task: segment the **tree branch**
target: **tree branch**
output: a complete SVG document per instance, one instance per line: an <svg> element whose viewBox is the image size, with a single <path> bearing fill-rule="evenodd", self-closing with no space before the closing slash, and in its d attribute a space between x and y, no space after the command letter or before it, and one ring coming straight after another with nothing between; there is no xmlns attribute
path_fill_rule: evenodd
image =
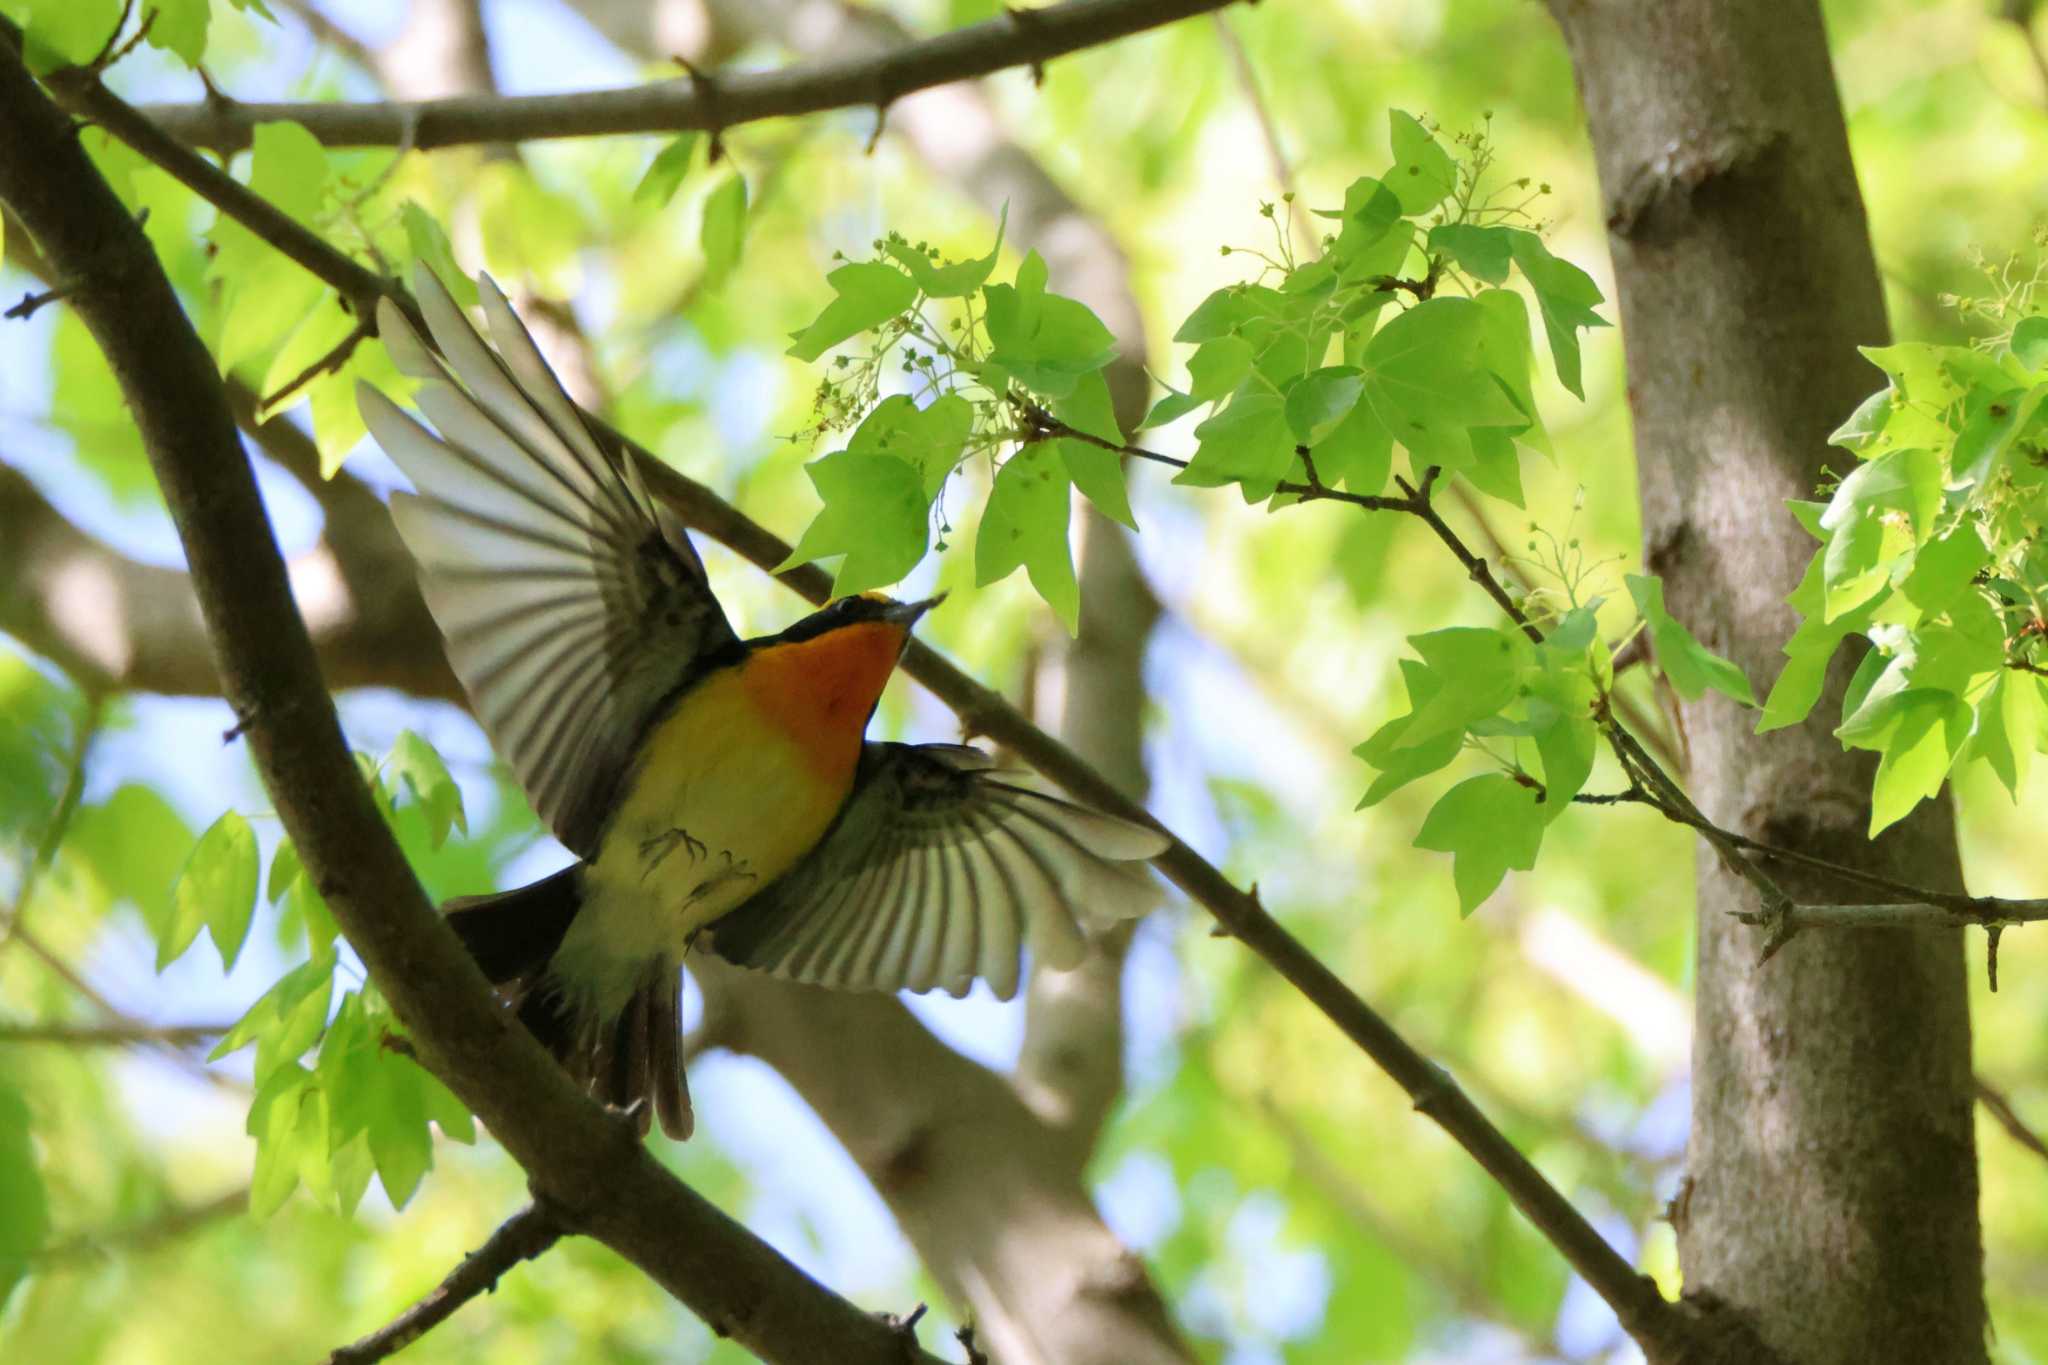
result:
<svg viewBox="0 0 2048 1365"><path fill-rule="evenodd" d="M146 113L168 136L228 154L246 148L257 123L296 121L327 146L402 146L422 150L472 143L698 130L715 134L743 123L865 105L882 110L913 92L1018 66L1040 67L1047 61L1228 5L1233 0L1069 0L1043 9L1006 10L1001 16L886 52L846 60L824 61L779 71L707 78L695 76L630 89L543 96L466 96L406 103L245 103L230 100L152 107Z"/></svg>
<svg viewBox="0 0 2048 1365"><path fill-rule="evenodd" d="M227 1031L229 1025L213 1024L185 1025L153 1025L123 1018L96 1025L53 1023L0 1023L0 1045L37 1044L90 1047L159 1043L178 1048L192 1047L213 1041Z"/></svg>
<svg viewBox="0 0 2048 1365"><path fill-rule="evenodd" d="M566 1231L539 1200L515 1213L441 1281L432 1292L384 1326L349 1345L335 1349L327 1358L327 1365L364 1365L386 1359L414 1342L482 1293L494 1292L500 1278L520 1262L538 1257L552 1247Z"/></svg>
<svg viewBox="0 0 2048 1365"><path fill-rule="evenodd" d="M1978 1101L2017 1143L2037 1155L2048 1161L2048 1142L2025 1122L2006 1096L1980 1076L1974 1079Z"/></svg>
<svg viewBox="0 0 2048 1365"><path fill-rule="evenodd" d="M1409 1094L1416 1107L1439 1125L1499 1183L1512 1201L1609 1305L1632 1336L1645 1343L1672 1341L1682 1318L1648 1277L1638 1274L1452 1081L1264 910L1255 894L1244 892L1177 837L1154 865L1215 917L1225 930L1269 963ZM958 714L968 729L1007 745L1082 801L1124 818L1156 825L1151 816L1059 741L1040 730L996 693L966 675L915 639L906 650L904 668ZM789 554L788 545L704 487L669 467L601 421L592 418L594 428L637 461L651 488L688 523L771 573ZM254 195L187 149L170 143L158 129L95 82L77 86L65 96L66 106L100 120L108 130L240 221ZM274 723L258 729L258 754L290 828L295 794L314 800L315 791L347 791L352 800L362 796L359 780L324 768L325 756L298 739L297 727L275 727L277 698L267 707L261 694L249 696L246 713L239 698L256 691L254 678L227 671L228 695L241 713ZM325 847L338 890L327 899L363 894L342 923L375 972L380 962L398 963L413 946L410 936L380 941L375 932L386 927L368 913L370 907L424 904L407 867L352 856L344 843ZM449 1060L451 1086L482 1115L487 1101L509 1102L519 1085L541 1085L541 1080L472 1037ZM401 292L350 262L311 233L258 199L263 227L252 229L347 294L346 281L361 275L400 299ZM573 1110L554 1111L536 1101L516 1114L529 1132L545 1112L562 1124L581 1123L587 1110L556 1068L546 1078L562 1103L577 1099ZM281 642L229 640L217 623L213 630L224 659L247 654L243 667L281 667L285 661L271 657ZM813 603L830 597L830 576L808 563L775 576ZM1426 508L1427 478L1422 492L1404 488L1406 499L1372 498L1326 489L1319 495L1383 511L1419 501ZM223 563L215 566L229 620L253 590ZM465 958L415 963L421 970L482 984L473 965ZM231 517L222 535L247 534L261 514L251 483L246 521ZM323 693L314 702L295 685L284 690L294 708L315 705L331 727L332 710ZM1521 615L1480 561L1467 567L1514 616ZM309 840L337 837L337 827L290 829L312 867ZM443 1019L441 1033L454 1051L464 1036L459 1021ZM544 1059L528 1038L508 1041L509 1053ZM505 1041L502 1015L470 1021ZM228 497L223 491L217 499L183 513L220 515ZM522 1163L539 1153L500 1133ZM620 1236L641 1230L636 1218L607 1225ZM177 517L180 499L170 496L177 473L159 472ZM452 983L447 995L481 1007L488 1000L480 993L473 1002ZM425 1036L395 995L393 1003L414 1033ZM287 599L261 607L259 614L290 611ZM303 790L294 785L317 774L326 787ZM460 955L452 936L442 928L432 936ZM194 557L194 573L206 598L209 580ZM1129 452L1167 463L1179 462L1131 447ZM163 433L171 449L177 449L182 433ZM642 1264L660 1279L658 1257ZM676 1293L695 1288L662 1279ZM422 1010L430 1006L427 996L411 997ZM499 1079L516 1087L497 1093ZM617 1214L615 1200L608 1197L604 1207ZM33 232L35 221L17 204ZM613 1242L630 1259L636 1252Z"/></svg>
<svg viewBox="0 0 2048 1365"><path fill-rule="evenodd" d="M633 1261L718 1331L768 1359L900 1362L913 1353L901 1336L823 1288L660 1166L629 1129L592 1103L492 999L482 975L432 908L372 803L346 747L210 356L186 319L145 235L84 154L69 121L44 96L22 62L13 30L0 32L0 192L61 275L81 281L70 302L103 350L131 407L184 548L219 659L225 695L235 709L270 793L307 870L426 1058L528 1172L570 1226L599 1238Z"/></svg>

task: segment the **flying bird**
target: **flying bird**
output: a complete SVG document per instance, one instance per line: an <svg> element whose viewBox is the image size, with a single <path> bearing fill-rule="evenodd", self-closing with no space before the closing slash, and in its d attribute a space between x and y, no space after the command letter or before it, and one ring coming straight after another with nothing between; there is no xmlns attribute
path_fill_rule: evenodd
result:
<svg viewBox="0 0 2048 1365"><path fill-rule="evenodd" d="M682 522L650 493L631 459L597 436L489 276L478 280L488 346L436 275L420 266L413 284L438 356L388 297L378 304L379 333L401 372L424 382L415 399L431 429L367 383L356 394L367 428L415 487L391 498L391 511L474 713L551 831L578 861L524 888L449 901L447 920L516 1016L592 1094L684 1139L694 1125L679 1049L680 965L693 948L791 980L847 990L966 992L977 977L1007 1000L1019 986L1022 950L1057 968L1079 962L1089 926L1143 911L1153 898L1139 862L1165 851L1165 834L1058 798L969 745L870 742L864 732L915 623L938 599L902 603L877 594L843 597L773 635L741 640L727 621Z"/></svg>

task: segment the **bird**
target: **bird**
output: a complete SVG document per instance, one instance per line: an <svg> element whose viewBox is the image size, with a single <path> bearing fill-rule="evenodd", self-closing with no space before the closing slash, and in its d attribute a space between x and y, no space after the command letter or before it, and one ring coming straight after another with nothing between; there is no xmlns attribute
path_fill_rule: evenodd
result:
<svg viewBox="0 0 2048 1365"><path fill-rule="evenodd" d="M376 306L377 331L400 372L418 381L418 419L366 381L355 395L368 432L414 486L391 495L390 511L473 713L546 825L576 861L524 887L446 901L443 915L506 1006L591 1095L680 1141L695 1127L679 1042L682 963L695 950L796 982L846 990L966 993L979 977L1003 1000L1018 990L1023 949L1054 968L1077 965L1091 929L1146 910L1157 899L1143 865L1171 842L1160 830L1075 804L968 744L870 741L866 727L919 619L941 599L898 602L876 592L842 597L774 634L742 640L730 626L682 520L651 493L633 460L579 410L490 276L476 280L489 345L433 270L417 265L412 285L433 349L388 295Z"/></svg>

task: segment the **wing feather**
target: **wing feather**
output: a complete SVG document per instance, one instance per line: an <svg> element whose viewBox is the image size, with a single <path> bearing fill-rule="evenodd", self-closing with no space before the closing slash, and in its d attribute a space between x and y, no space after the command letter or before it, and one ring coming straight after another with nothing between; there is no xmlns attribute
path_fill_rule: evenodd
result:
<svg viewBox="0 0 2048 1365"><path fill-rule="evenodd" d="M1131 864L1164 851L1169 840L1153 829L1087 810L995 768L988 756L965 746L869 744L850 800L826 838L793 869L712 927L713 948L730 960L800 981L853 989L966 991L977 975L1002 999L1013 996L1021 982L1021 953L1028 944L1036 961L1072 966L1085 950L1084 925L1140 913L1151 904L1150 883Z"/></svg>
<svg viewBox="0 0 2048 1365"><path fill-rule="evenodd" d="M616 460L603 448L494 283L484 276L477 285L495 348L485 342L438 279L420 267L413 282L438 357L389 300L379 303L379 333L402 372L426 382L417 400L433 431L373 389L359 385L359 404L370 432L412 481L417 492L392 498L393 520L420 567L423 594L448 643L450 660L496 748L506 757L544 820L572 851L591 857L640 737L663 705L737 641L708 587L701 561L676 518L652 499L631 461Z"/></svg>

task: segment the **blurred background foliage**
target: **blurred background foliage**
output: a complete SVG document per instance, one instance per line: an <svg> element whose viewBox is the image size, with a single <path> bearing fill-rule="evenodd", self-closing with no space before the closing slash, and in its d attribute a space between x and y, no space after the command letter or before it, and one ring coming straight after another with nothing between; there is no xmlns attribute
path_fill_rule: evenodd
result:
<svg viewBox="0 0 2048 1365"><path fill-rule="evenodd" d="M1693 841L1636 809L1582 809L1551 830L1540 861L1461 922L1445 857L1410 847L1443 776L1355 814L1368 774L1349 750L1406 704L1393 663L1410 633L1492 621L1490 607L1422 529L1323 505L1271 515L1140 467L1131 473L1140 560L1166 609L1148 663L1154 807L1464 1082L1540 1167L1669 1289L1678 1273L1663 1206L1676 1190L1686 1131ZM153 931L192 843L227 805L249 814L267 863L279 835L219 701L116 697L99 713L51 664L0 638L0 900L30 933L0 932L0 1182L9 1238L36 1243L0 1315L0 1358L41 1362L311 1359L382 1322L425 1290L524 1197L519 1171L490 1144L439 1144L433 1171L401 1211L374 1188L351 1218L303 1190L265 1222L247 1216L249 1063L182 1034L104 1045L29 1038L42 1026L224 1026L304 955L305 924L265 901L233 972L202 948L157 974ZM1127 1088L1091 1171L1105 1217L1147 1260L1189 1336L1219 1361L1629 1359L1611 1318L1464 1157L1268 970L1179 907L1146 922L1129 966ZM823 273L892 227L963 257L986 250L990 218L886 135L867 155L873 111L735 128L712 168L700 142L672 200L635 193L665 139L628 137L415 155L328 153L329 185L374 192L321 226L337 242L419 250L396 206L415 200L467 264L573 305L615 422L788 537L816 510L801 443L818 374L782 354L827 296ZM1565 54L1541 7L1519 0L1356 0L1336 5L1269 3L1199 20L989 83L1007 129L1126 250L1160 378L1183 382L1171 329L1210 290L1244 275L1218 248L1267 240L1258 205L1282 191L1275 140L1306 205L1385 165L1388 108L1420 110L1451 132L1490 122L1503 174L1549 185L1538 206L1552 249L1607 281L1601 206ZM1984 0L1841 0L1825 8L1896 334L1945 341L1973 334L1965 299L1988 292L1974 258L2032 252L2048 201L2048 39ZM900 1310L936 1296L870 1188L771 1070L714 1052L695 1068L700 1138L662 1151L684 1177L864 1307ZM0 332L0 455L78 524L142 561L175 566L178 554L111 378L76 319L54 306ZM408 1360L694 1361L738 1356L602 1247L570 1241L412 1349ZM1603 557L1611 596L1639 551L1620 345L1613 331L1586 336L1586 403L1540 390L1558 461L1524 461L1528 509L1457 507L1460 529L1528 556L1532 522ZM291 268L208 234L213 212L162 174L88 132L89 146L147 226L202 331L255 387L296 368L288 335L319 299ZM342 698L351 743L380 756L410 727L444 754L466 799L470 831L436 847L417 811L397 816L402 840L437 897L519 880L559 860L463 712L382 692ZM1979 1131L1994 1358L2048 1361L2048 1185L2042 1160L1985 1113ZM217 4L205 60L219 86L243 98L379 98L373 78L289 5L272 22ZM2008 934L1998 995L1974 984L1978 1072L2039 1129L2048 1126L2048 934ZM975 674L1016 694L1059 630L1019 576L974 592L965 547L918 571L957 593L927 633ZM554 0L491 0L485 13L505 91L569 90L654 77ZM2014 804L1978 769L1958 794L1972 891L2047 895L2036 854L2048 789ZM998 1064L1015 1056L1021 1016L981 995L916 1007L957 1048ZM738 627L776 629L796 604L760 574L711 549L711 573ZM200 84L174 57L146 48L119 65L112 83L138 100L197 99ZM749 196L738 258L707 263L701 216L736 172ZM262 470L287 551L313 543L320 512L291 478ZM373 49L398 29L398 0L342 0L320 13ZM925 739L951 736L951 716L898 683L878 724ZM917 34L989 16L993 3L884 5ZM89 732L74 813L43 877L29 871ZM355 443L352 408L298 408L332 460ZM240 290L267 291L271 308L224 329ZM1160 450L1190 454L1187 421L1153 435ZM11 240L8 297L36 287ZM971 527L979 500L953 492L948 515ZM784 52L757 42L739 60L773 66Z"/></svg>

